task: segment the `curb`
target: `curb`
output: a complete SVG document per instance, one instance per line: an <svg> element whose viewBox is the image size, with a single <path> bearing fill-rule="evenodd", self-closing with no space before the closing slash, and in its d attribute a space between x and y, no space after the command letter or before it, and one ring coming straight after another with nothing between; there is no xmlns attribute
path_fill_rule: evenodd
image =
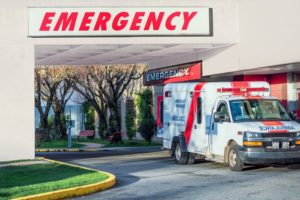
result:
<svg viewBox="0 0 300 200"><path fill-rule="evenodd" d="M99 151L99 149L36 149L35 152L95 152Z"/></svg>
<svg viewBox="0 0 300 200"><path fill-rule="evenodd" d="M142 147L100 147L102 148L94 149L89 149L69 148L71 149L66 148L62 149L48 148L49 149L45 148L36 149L35 152L94 152L105 151L125 149L138 148L144 148ZM145 147L148 148L157 148L162 146L151 146L149 147Z"/></svg>
<svg viewBox="0 0 300 200"><path fill-rule="evenodd" d="M105 172L80 166L52 160L43 158L40 158L40 159L51 162L70 166L92 171L100 172L105 174L109 177L107 179L101 182L97 183L69 188L60 190L56 190L56 191L39 194L28 196L17 198L13 200L47 200L51 199L51 200L68 198L73 197L80 196L97 192L110 188L116 184L116 177L112 174Z"/></svg>

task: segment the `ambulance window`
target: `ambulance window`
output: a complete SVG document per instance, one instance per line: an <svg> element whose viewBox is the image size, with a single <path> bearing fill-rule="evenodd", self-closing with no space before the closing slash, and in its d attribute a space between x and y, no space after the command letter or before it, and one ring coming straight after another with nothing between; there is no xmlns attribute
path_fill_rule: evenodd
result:
<svg viewBox="0 0 300 200"><path fill-rule="evenodd" d="M201 97L198 97L197 102L197 123L200 124L201 124L202 120L202 101Z"/></svg>
<svg viewBox="0 0 300 200"><path fill-rule="evenodd" d="M217 109L217 112L221 114L226 116L226 121L229 121L229 117L228 110L226 105L227 104L223 102L221 103L220 103Z"/></svg>
<svg viewBox="0 0 300 200"><path fill-rule="evenodd" d="M160 119L162 125L163 123L163 101L161 101L160 104Z"/></svg>

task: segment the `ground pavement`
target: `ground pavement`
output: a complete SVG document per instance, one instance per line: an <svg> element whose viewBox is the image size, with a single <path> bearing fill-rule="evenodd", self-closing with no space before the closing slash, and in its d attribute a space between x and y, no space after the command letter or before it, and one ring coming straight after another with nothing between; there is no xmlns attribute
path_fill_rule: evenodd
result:
<svg viewBox="0 0 300 200"><path fill-rule="evenodd" d="M46 153L45 157L48 157L93 168L110 172L117 176L117 185L112 189L98 193L76 198L74 199L89 199L93 200L104 199L104 200L151 199L173 199L243 199L252 200L261 199L280 200L285 199L289 200L294 199L299 199L300 193L300 165L279 166L268 167L264 166L248 167L244 172L231 172L227 166L219 163L199 161L193 165L177 165L169 155L167 151L163 151L158 148L143 149L133 148L113 150L93 153L82 152L80 153Z"/></svg>

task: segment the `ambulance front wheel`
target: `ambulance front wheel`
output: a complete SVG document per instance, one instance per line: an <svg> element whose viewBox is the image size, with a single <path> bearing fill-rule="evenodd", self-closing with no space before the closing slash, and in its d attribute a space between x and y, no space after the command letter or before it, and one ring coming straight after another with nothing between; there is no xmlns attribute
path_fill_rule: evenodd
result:
<svg viewBox="0 0 300 200"><path fill-rule="evenodd" d="M231 171L242 171L244 166L244 164L241 160L239 154L239 150L237 145L236 144L232 144L232 146L231 144L229 148L228 159L229 167Z"/></svg>

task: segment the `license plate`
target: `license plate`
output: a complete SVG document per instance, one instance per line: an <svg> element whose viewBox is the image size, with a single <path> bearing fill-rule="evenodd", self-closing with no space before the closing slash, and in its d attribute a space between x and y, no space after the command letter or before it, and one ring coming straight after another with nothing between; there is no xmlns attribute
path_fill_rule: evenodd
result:
<svg viewBox="0 0 300 200"><path fill-rule="evenodd" d="M282 142L282 149L289 149L290 147L290 143L288 142Z"/></svg>
<svg viewBox="0 0 300 200"><path fill-rule="evenodd" d="M278 142L272 142L272 149L279 149L280 147L280 143Z"/></svg>

